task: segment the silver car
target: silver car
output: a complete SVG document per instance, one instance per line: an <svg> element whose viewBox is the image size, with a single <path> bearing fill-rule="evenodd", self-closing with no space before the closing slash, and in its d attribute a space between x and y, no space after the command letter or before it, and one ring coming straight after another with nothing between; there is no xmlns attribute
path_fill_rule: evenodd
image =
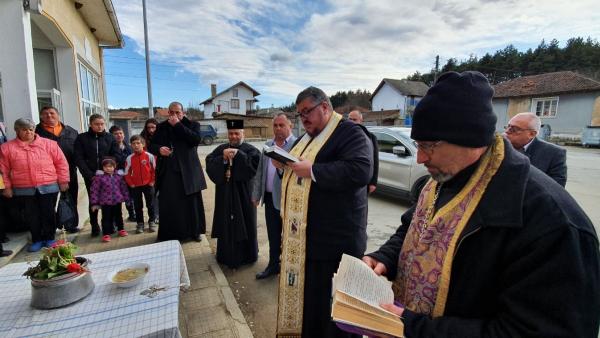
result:
<svg viewBox="0 0 600 338"><path fill-rule="evenodd" d="M417 200L421 190L430 176L425 166L416 162L417 149L414 141L410 137L411 129L403 127L378 127L370 126L366 128L377 137L379 152L379 168L377 190L375 191L409 200L413 202Z"/></svg>

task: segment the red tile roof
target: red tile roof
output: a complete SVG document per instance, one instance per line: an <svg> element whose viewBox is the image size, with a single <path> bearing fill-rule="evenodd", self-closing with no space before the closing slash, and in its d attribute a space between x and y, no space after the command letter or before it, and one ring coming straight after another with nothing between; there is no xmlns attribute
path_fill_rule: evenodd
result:
<svg viewBox="0 0 600 338"><path fill-rule="evenodd" d="M563 71L522 77L503 82L494 86L495 92L494 98L500 98L526 96L539 96L552 95L564 93L596 91L600 91L600 82L586 77L571 71Z"/></svg>
<svg viewBox="0 0 600 338"><path fill-rule="evenodd" d="M133 111L121 111L117 112L112 112L108 115L111 120L118 119L125 120L129 120L137 118L141 116L141 114L137 112Z"/></svg>

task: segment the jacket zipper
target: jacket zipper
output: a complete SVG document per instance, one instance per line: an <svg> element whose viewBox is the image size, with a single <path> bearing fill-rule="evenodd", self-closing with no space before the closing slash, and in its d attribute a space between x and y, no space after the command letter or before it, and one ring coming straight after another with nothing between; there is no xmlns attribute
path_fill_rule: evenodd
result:
<svg viewBox="0 0 600 338"><path fill-rule="evenodd" d="M96 150L97 168L99 169L103 169L101 168L100 167L99 150L99 141L97 133L95 136L96 140Z"/></svg>
<svg viewBox="0 0 600 338"><path fill-rule="evenodd" d="M458 243L455 250L454 251L453 258L455 257L463 241L468 237L479 231L479 230L483 227L479 226L463 236Z"/></svg>

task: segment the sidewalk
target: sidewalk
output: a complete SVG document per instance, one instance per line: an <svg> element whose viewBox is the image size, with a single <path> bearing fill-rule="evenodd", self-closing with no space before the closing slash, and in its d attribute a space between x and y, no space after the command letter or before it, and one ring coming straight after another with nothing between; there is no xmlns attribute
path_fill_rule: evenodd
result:
<svg viewBox="0 0 600 338"><path fill-rule="evenodd" d="M190 277L191 285L190 290L180 294L179 317L179 327L183 337L197 338L230 337L248 338L252 337L252 333L240 309L232 291L225 277L212 252L207 238L203 234L201 243L192 241L182 244ZM135 234L135 223L126 222L125 229L131 234L126 237L113 237L110 243L102 243L99 237L91 238L90 233L89 216L87 211L88 203L85 187L80 183L78 207L80 218L80 225L82 229L79 233L69 236L69 240L75 243L79 248L78 254L83 256L87 253L98 252L154 243L156 239L156 233ZM28 232L16 235L12 234L8 237L12 239L5 245L6 249L14 250L18 248L20 251L7 258L0 259L0 266L5 260L11 262L34 261L38 259L39 253L29 253L24 249L27 244Z"/></svg>

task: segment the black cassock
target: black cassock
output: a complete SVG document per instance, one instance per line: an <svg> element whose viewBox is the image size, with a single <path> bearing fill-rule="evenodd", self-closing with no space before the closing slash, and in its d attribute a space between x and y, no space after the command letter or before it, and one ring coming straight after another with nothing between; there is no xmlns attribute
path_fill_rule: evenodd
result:
<svg viewBox="0 0 600 338"><path fill-rule="evenodd" d="M258 256L256 207L251 203L251 192L252 180L255 176L260 159L260 151L248 143L243 143L235 148L239 150L234 158L229 182L225 176L229 164L223 161L223 150L232 146L227 144L219 145L206 159L206 167L208 176L216 184L215 201L215 207L211 237L218 238L216 259L219 263L224 264L231 268L236 268L242 265L255 262Z"/></svg>

